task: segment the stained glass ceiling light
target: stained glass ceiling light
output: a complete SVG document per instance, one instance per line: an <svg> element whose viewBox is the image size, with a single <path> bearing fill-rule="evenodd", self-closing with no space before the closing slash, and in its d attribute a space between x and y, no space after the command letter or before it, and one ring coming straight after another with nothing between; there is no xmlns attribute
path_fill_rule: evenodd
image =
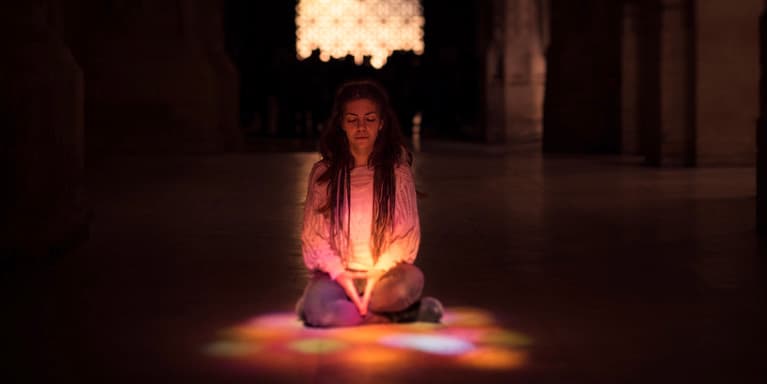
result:
<svg viewBox="0 0 767 384"><path fill-rule="evenodd" d="M316 48L320 50L320 60L327 62L330 58L343 58L349 55L353 56L356 64L361 65L365 56L369 56L371 65L375 68L381 68L386 62L387 58L394 50L412 51L419 55L424 51L423 32L424 19L422 13L422 8L418 0L300 0L296 8L296 19L297 33L296 48L299 59L308 58Z"/></svg>

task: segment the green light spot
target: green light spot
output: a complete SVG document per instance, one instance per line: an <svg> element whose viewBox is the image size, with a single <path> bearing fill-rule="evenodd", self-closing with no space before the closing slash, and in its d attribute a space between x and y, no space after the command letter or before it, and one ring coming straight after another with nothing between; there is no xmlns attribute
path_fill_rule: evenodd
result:
<svg viewBox="0 0 767 384"><path fill-rule="evenodd" d="M420 322L412 322L414 323L409 323L403 324L403 327L415 330L421 330L425 331L434 330L444 327L444 325L438 323Z"/></svg>
<svg viewBox="0 0 767 384"><path fill-rule="evenodd" d="M336 340L324 338L311 338L309 339L300 340L290 344L290 349L307 354L322 354L335 352L346 348L346 344Z"/></svg>
<svg viewBox="0 0 767 384"><path fill-rule="evenodd" d="M223 357L241 357L249 355L258 350L258 346L251 343L240 342L236 341L219 341L209 345L205 350L205 353L212 356Z"/></svg>

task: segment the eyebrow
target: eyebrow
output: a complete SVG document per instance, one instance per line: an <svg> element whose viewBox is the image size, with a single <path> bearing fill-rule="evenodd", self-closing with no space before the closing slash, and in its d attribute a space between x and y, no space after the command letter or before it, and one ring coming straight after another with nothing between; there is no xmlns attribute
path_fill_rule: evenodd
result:
<svg viewBox="0 0 767 384"><path fill-rule="evenodd" d="M372 114L377 114L377 112L373 111L369 112L368 112L363 116L366 116ZM346 116L347 115L359 116L357 114L349 112L346 112Z"/></svg>

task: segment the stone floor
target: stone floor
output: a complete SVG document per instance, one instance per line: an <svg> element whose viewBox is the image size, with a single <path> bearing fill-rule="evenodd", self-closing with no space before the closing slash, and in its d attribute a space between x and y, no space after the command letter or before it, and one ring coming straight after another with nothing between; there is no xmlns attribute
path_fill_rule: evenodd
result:
<svg viewBox="0 0 767 384"><path fill-rule="evenodd" d="M316 153L264 153L177 157L132 156L101 160L91 165L88 184L94 215L90 239L82 248L53 262L19 263L5 273L1 287L7 337L0 350L6 358L0 382L116 382L251 383L284 382L352 383L473 382L478 383L707 382L758 383L763 377L762 253L765 247L754 233L755 182L753 168L645 169L636 158L540 156L533 153L475 148L433 148L417 155L416 173L423 237L418 263L427 275L426 293L440 298L449 309L443 326L419 324L336 330L305 330L289 314L306 278L300 256L299 229L307 175Z"/></svg>

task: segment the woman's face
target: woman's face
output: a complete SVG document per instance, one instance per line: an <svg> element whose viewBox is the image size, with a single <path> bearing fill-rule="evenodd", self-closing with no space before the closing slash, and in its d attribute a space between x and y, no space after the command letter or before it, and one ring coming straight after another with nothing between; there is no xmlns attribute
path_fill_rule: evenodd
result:
<svg viewBox="0 0 767 384"><path fill-rule="evenodd" d="M347 102L345 106L342 118L342 127L345 132L352 151L355 153L368 155L372 152L375 141L379 132L383 126L378 107L372 100L366 99L358 99Z"/></svg>

